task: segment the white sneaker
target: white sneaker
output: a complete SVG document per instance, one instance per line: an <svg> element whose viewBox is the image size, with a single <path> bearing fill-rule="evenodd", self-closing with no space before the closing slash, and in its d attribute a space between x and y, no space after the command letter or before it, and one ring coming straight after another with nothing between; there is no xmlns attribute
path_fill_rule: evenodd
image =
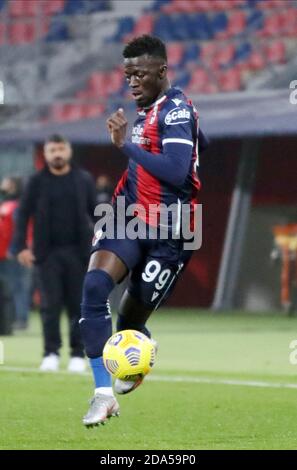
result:
<svg viewBox="0 0 297 470"><path fill-rule="evenodd" d="M82 373L86 371L86 362L83 358L79 357L72 357L69 362L68 366L68 370L69 372L78 373Z"/></svg>
<svg viewBox="0 0 297 470"><path fill-rule="evenodd" d="M50 371L55 372L59 370L59 363L60 359L59 356L53 353L44 357L40 366L40 370L43 371Z"/></svg>

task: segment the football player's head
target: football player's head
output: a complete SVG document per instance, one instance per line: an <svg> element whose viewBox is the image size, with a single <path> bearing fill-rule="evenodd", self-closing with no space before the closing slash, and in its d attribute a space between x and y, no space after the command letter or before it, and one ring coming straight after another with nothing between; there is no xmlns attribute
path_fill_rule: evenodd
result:
<svg viewBox="0 0 297 470"><path fill-rule="evenodd" d="M132 40L126 45L123 51L124 63L124 72L136 104L141 107L146 107L153 103L170 85L167 76L167 56L165 44L159 38L147 35L143 35Z"/></svg>
<svg viewBox="0 0 297 470"><path fill-rule="evenodd" d="M65 168L69 164L72 157L72 148L70 142L64 137L58 134L54 134L49 137L46 141L44 145L44 153L45 159L49 167L56 170L61 170Z"/></svg>

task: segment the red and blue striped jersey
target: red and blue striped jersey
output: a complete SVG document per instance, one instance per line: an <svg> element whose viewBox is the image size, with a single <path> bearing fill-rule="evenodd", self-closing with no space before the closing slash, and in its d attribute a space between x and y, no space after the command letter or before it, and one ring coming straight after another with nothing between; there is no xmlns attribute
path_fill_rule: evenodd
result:
<svg viewBox="0 0 297 470"><path fill-rule="evenodd" d="M178 88L170 88L165 94L149 107L144 109L138 109L138 116L133 126L131 140L135 144L150 153L152 159L159 154L167 154L166 158L170 158L170 148L174 148L182 156L184 151L189 156L189 146L191 150L191 158L187 161L186 176L182 183L177 185L168 182L166 177L154 175L130 157L128 167L118 184L114 193L114 199L120 195L126 197L126 204L141 204L149 215L151 205L157 206L162 203L168 206L173 203L181 205L187 203L191 205L191 212L197 202L196 199L200 184L197 172L198 160L198 148L199 120L198 113L190 100ZM168 166L168 171L179 172L179 167L173 168ZM151 218L147 217L145 222L150 223ZM165 159L164 171L167 171Z"/></svg>

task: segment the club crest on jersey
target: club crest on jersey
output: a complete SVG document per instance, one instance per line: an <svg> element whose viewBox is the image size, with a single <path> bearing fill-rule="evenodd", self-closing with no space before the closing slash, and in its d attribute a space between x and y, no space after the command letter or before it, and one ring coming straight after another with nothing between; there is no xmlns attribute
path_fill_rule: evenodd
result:
<svg viewBox="0 0 297 470"><path fill-rule="evenodd" d="M190 112L184 108L179 108L177 107L169 111L165 117L165 124L168 125L172 125L181 124L189 122L190 118Z"/></svg>

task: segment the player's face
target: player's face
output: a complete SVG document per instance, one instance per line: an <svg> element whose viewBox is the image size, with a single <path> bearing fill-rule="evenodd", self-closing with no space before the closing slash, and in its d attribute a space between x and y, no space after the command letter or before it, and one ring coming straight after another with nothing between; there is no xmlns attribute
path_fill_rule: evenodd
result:
<svg viewBox="0 0 297 470"><path fill-rule="evenodd" d="M69 164L72 156L72 151L71 147L68 143L60 142L59 143L53 142L47 142L44 147L44 153L45 159L49 167L59 170L65 168L65 166Z"/></svg>
<svg viewBox="0 0 297 470"><path fill-rule="evenodd" d="M131 90L132 95L136 103L140 107L146 107L153 103L163 91L166 77L167 66L165 62L161 59L145 55L133 58L124 59L124 70L125 76Z"/></svg>

